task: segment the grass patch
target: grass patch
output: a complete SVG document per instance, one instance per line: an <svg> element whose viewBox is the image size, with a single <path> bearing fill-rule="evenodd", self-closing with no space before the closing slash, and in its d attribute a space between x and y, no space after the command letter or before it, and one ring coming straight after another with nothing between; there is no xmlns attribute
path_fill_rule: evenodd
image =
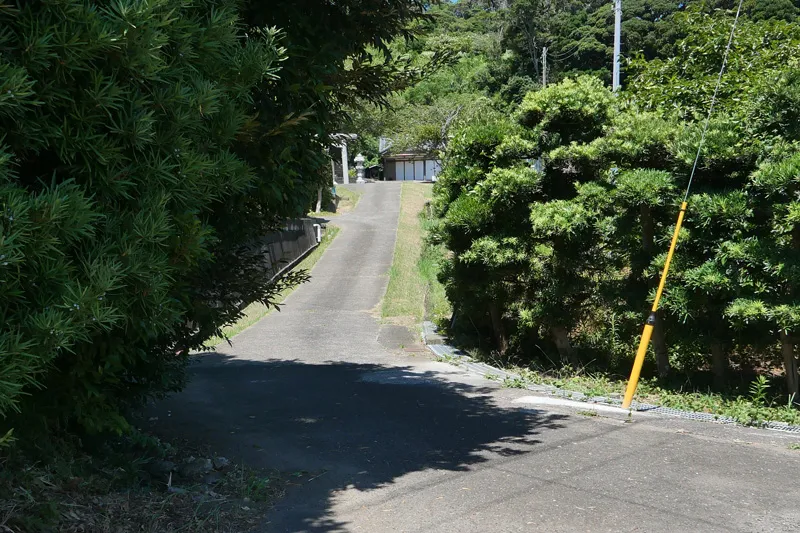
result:
<svg viewBox="0 0 800 533"><path fill-rule="evenodd" d="M256 469L238 464L223 464L209 452L164 443L153 437L134 433L102 443L91 451L75 441L48 443L28 456L17 450L4 455L0 472L0 531L16 533L72 532L145 533L191 532L196 533L229 533L249 531L257 526L276 499L280 498L297 475L285 475L276 471ZM204 456L212 466L209 471L190 475L181 465Z"/></svg>
<svg viewBox="0 0 800 533"><path fill-rule="evenodd" d="M323 210L318 213L314 212L309 213L309 216L333 217L354 210L360 200L362 193L359 191L348 188L343 185L336 185L336 194L338 198L338 203L336 208L336 212L325 211Z"/></svg>
<svg viewBox="0 0 800 533"><path fill-rule="evenodd" d="M237 335L257 322L269 313L273 308L265 305L259 302L254 302L245 308L243 317L234 324L224 327L223 330L224 337L215 336L208 340L205 345L208 349L214 347ZM341 229L335 226L328 226L319 245L313 250L296 266L296 270L311 270ZM279 294L277 300L282 304L295 288L291 288L283 291Z"/></svg>
<svg viewBox="0 0 800 533"><path fill-rule="evenodd" d="M449 321L452 314L452 307L447 298L445 290L438 278L441 267L441 261L445 257L446 251L443 245L435 245L426 240L423 243L423 248L418 261L418 269L425 284L425 296L424 301L426 318L440 325ZM420 215L423 232L427 236L435 222L428 214L426 209ZM432 189L428 189L428 199Z"/></svg>
<svg viewBox="0 0 800 533"><path fill-rule="evenodd" d="M393 319L397 321L417 323L423 320L425 310L426 283L418 268L423 246L423 230L420 216L431 193L430 185L418 183L402 183L401 204L394 255L389 274L389 284L381 306L381 314L384 319Z"/></svg>
<svg viewBox="0 0 800 533"><path fill-rule="evenodd" d="M747 394L733 397L711 391L685 390L670 390L665 388L655 379L640 381L637 391L637 401L678 409L734 418L741 424L757 426L769 421L783 422L794 425L800 425L800 411L788 401L784 403L769 400L769 385L763 377L753 382ZM576 370L569 367L549 369L533 365L525 366L504 363L496 358L489 357L478 351L471 351L470 355L474 358L502 368L519 376L505 379L504 385L511 388L524 388L530 385L545 385L593 396L621 398L627 385L627 378L600 372L590 372L585 369Z"/></svg>
<svg viewBox="0 0 800 533"><path fill-rule="evenodd" d="M682 393L661 389L656 386L651 388L644 401L678 409L703 412L731 417L743 424L757 426L769 421L782 422L794 425L800 425L800 411L788 401L782 405L776 402L767 402L759 399L752 393L748 396L738 396L734 398L727 398L718 394L697 392Z"/></svg>
<svg viewBox="0 0 800 533"><path fill-rule="evenodd" d="M425 207L432 195L432 188L430 184L413 183L402 183L400 214L395 247L388 288L381 307L381 315L385 319L402 323L415 324L426 318L436 320L449 315L451 311L444 289L437 278L443 253L441 247L434 247L425 241L425 236L433 222L427 216Z"/></svg>
<svg viewBox="0 0 800 533"><path fill-rule="evenodd" d="M337 208L337 214L345 213L355 209L362 195L361 191L354 190L342 185L338 185L336 188L336 193L339 198L339 202Z"/></svg>

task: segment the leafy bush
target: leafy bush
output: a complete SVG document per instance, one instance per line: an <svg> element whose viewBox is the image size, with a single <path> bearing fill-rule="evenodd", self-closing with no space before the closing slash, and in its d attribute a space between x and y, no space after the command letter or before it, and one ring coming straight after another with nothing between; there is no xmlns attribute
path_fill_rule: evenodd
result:
<svg viewBox="0 0 800 533"><path fill-rule="evenodd" d="M701 116L707 111L730 34L734 12L720 10L707 14L695 9L673 15L671 22L676 33L684 37L675 46L675 55L649 60L642 58L633 61L630 70L633 78L630 83L636 89L636 97L642 105L652 109L668 109L680 111L685 117ZM740 18L724 78L719 91L719 109L729 113L743 113L756 110L743 103L760 95L788 72L796 68L800 38L800 27L796 22L766 17L744 17Z"/></svg>
<svg viewBox="0 0 800 533"><path fill-rule="evenodd" d="M622 351L632 356L645 313L658 285L682 192L688 180L702 124L640 110L634 102L614 96L597 81L584 78L564 82L526 96L517 115L522 128L492 129L495 152L466 150L476 130L463 129L446 157L442 184L436 191L440 209L439 239L453 251L442 277L456 311L467 315L472 326L494 337L496 349L533 356L535 344L557 351L564 363L578 369L601 349L607 362L617 364ZM800 209L796 209L798 148L789 139L759 134L727 113L712 120L673 267L652 341L659 375L666 376L675 362L685 371L709 368L718 387L723 388L732 357L742 366L750 364L750 354L760 350L762 363L770 365L779 341L790 394L798 390L794 333L799 325L797 282L800 265ZM470 180L460 179L467 168Z"/></svg>
<svg viewBox="0 0 800 533"><path fill-rule="evenodd" d="M83 1L69 1L57 5L25 4L18 10L1 10L1 69L12 74L3 85L0 112L3 157L0 171L2 206L2 312L5 324L0 343L4 357L0 415L19 408L22 393L32 393L34 385L46 386L47 392L29 397L39 411L75 419L90 430L121 429L120 402L150 390L169 390L177 385L176 374L190 346L178 342L188 338L186 320L193 307L211 305L187 286L186 279L209 267L219 246L217 206L244 197L257 176L232 150L250 120L251 90L275 78L281 54L275 31L262 31L244 40L236 2L191 6L171 1L112 5L102 9Z"/></svg>
<svg viewBox="0 0 800 533"><path fill-rule="evenodd" d="M591 141L600 135L603 127L609 120L614 98L599 79L589 76L583 76L574 80L568 79L558 85L552 85L540 91L527 93L520 106L518 120L524 126L538 129L543 137L542 141L544 149L553 148L561 144L567 145L574 141L581 142Z"/></svg>
<svg viewBox="0 0 800 533"><path fill-rule="evenodd" d="M327 135L341 122L343 108L356 97L383 104L387 93L403 76L391 61L370 60L369 47L380 48L423 14L421 1L398 2L388 17L381 2L341 2L334 6L315 0L270 6L236 0L95 2L87 0L0 5L0 315L0 418L18 413L5 424L58 429L74 423L90 431L125 430L124 409L149 395L179 389L188 352L238 318L245 305L257 300L268 305L284 286L304 279L300 273L272 282L264 271L264 256L254 240L279 226L285 218L303 214L328 176L322 172ZM324 21L315 7L327 10Z"/></svg>

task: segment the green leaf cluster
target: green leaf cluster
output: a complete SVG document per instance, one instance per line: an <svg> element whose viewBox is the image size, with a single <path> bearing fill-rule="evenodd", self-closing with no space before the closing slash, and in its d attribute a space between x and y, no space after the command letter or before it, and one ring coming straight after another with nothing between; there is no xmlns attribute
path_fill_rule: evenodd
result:
<svg viewBox="0 0 800 533"><path fill-rule="evenodd" d="M622 366L627 366L661 273L703 125L667 108L643 109L640 93L616 98L598 80L585 77L566 81L527 95L515 113L516 123L504 119L470 125L457 132L447 152L442 180L436 185L436 206L441 220L435 237L453 252L441 276L458 316L494 339L496 348L534 356L533 346L548 346L575 368L598 356L584 339L624 338L628 346ZM800 306L800 210L797 206L800 193L800 146L792 128L775 130L760 127L796 110L790 106L763 116L759 124L741 122L738 113L747 113L752 102L742 99L737 108L731 98L729 107L712 119L665 294L653 344L658 370L663 376L676 368L688 372L710 367L721 387L732 357L740 365L750 364L745 354L761 353L760 364L784 364L790 393L797 390L797 369L793 351ZM764 100L787 95L779 85L758 97Z"/></svg>
<svg viewBox="0 0 800 533"><path fill-rule="evenodd" d="M302 273L271 280L264 267L267 258L257 239L307 210L318 188L329 181L326 146L349 105L358 99L382 104L404 74L392 58L374 59L397 35L410 37L412 28L424 15L423 1L396 2L387 10L383 2L307 0L276 5L236 0L117 0L113 2L64 1L0 3L0 387L0 419L18 428L54 430L77 427L96 432L126 430L125 411L143 399L180 388L189 352L238 318L246 305L257 300L270 306L283 287L304 280Z"/></svg>

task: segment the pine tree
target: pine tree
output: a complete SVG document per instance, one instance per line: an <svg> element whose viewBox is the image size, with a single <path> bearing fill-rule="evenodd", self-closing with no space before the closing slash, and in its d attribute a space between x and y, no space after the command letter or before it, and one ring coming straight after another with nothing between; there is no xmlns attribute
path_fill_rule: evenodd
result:
<svg viewBox="0 0 800 533"><path fill-rule="evenodd" d="M796 146L778 148L770 159L761 164L751 176L748 184L750 217L753 222L751 232L739 239L725 244L721 251L721 257L736 273L735 282L739 297L731 302L726 310L726 315L737 328L744 333L750 342L768 346L767 337L780 342L780 356L784 369L788 394L800 399L800 378L795 350L796 336L800 326L800 231L800 210L798 202L800 195L800 153Z"/></svg>

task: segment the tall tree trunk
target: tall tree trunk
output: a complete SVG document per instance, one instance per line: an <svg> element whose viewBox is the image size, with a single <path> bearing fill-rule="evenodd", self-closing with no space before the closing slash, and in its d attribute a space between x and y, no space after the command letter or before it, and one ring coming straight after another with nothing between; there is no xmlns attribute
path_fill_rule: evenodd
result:
<svg viewBox="0 0 800 533"><path fill-rule="evenodd" d="M580 361L575 351L570 342L567 329L561 326L554 326L550 328L551 338L555 344L563 363L568 363L575 369L580 368Z"/></svg>
<svg viewBox="0 0 800 533"><path fill-rule="evenodd" d="M316 206L315 211L318 214L321 210L323 188L321 186L318 190Z"/></svg>
<svg viewBox="0 0 800 533"><path fill-rule="evenodd" d="M714 385L717 390L721 390L724 389L726 381L726 374L728 366L728 359L724 344L715 338L711 343L712 365L712 370L714 378Z"/></svg>
<svg viewBox="0 0 800 533"><path fill-rule="evenodd" d="M651 254L654 248L654 244L655 232L654 223L650 206L642 205L640 208L640 220L642 227L642 248L646 253Z"/></svg>
<svg viewBox="0 0 800 533"><path fill-rule="evenodd" d="M792 338L784 331L780 332L781 349L783 357L786 377L787 389L788 395L794 395L794 401L800 401L800 377L798 374L798 362L794 352L794 343Z"/></svg>
<svg viewBox="0 0 800 533"><path fill-rule="evenodd" d="M502 322L502 315L498 305L496 302L492 302L489 307L490 315L495 338L498 349L501 355L505 354L508 348L508 341L505 333L505 329Z"/></svg>
<svg viewBox="0 0 800 533"><path fill-rule="evenodd" d="M657 370L659 377L664 378L668 376L671 370L667 345L666 340L663 316L662 312L658 311L656 315L656 321L654 327L652 339L657 365Z"/></svg>
<svg viewBox="0 0 800 533"><path fill-rule="evenodd" d="M534 79L540 79L540 74L539 67L540 63L538 55L539 44L538 43L535 36L535 31L530 21L526 21L521 28L525 38L526 46L531 57L530 57L534 70Z"/></svg>
<svg viewBox="0 0 800 533"><path fill-rule="evenodd" d="M781 349L784 361L784 367L786 378L788 394L793 395L793 401L800 404L800 377L798 374L798 362L794 352L794 342L793 337L784 331L780 332ZM800 225L795 224L792 230L792 245L795 250L800 249Z"/></svg>

